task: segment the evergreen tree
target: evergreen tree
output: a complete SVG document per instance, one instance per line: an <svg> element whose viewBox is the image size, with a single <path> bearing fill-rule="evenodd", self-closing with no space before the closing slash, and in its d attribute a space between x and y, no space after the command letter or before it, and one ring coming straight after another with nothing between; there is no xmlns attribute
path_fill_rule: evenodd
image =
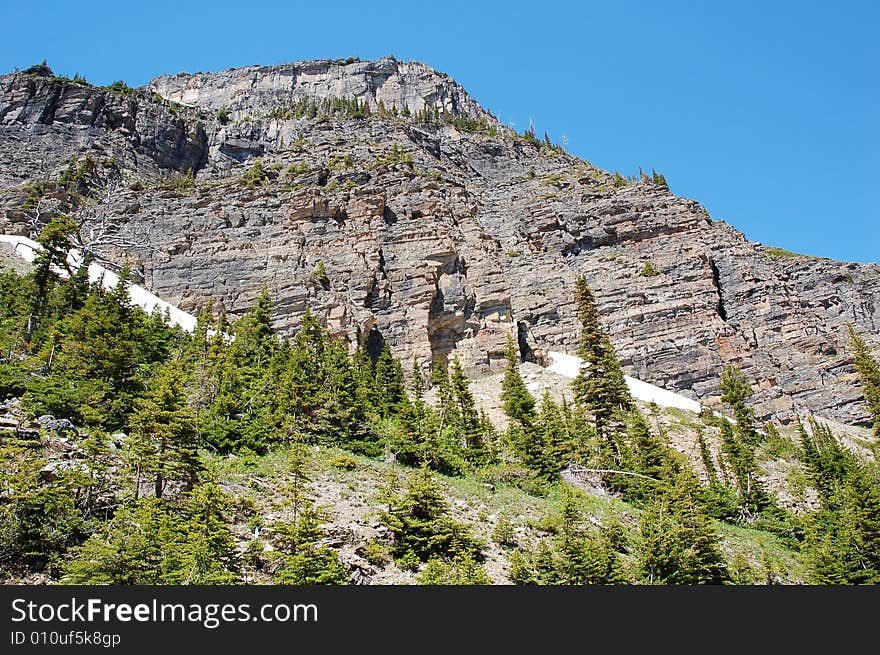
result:
<svg viewBox="0 0 880 655"><path fill-rule="evenodd" d="M376 381L376 375L374 366L364 345L360 344L355 350L352 360L352 365L357 386L358 402L370 413L375 413L379 404L377 396Z"/></svg>
<svg viewBox="0 0 880 655"><path fill-rule="evenodd" d="M223 516L227 501L216 485L211 483L192 489L186 501L178 510L160 498L144 498L121 507L111 520L81 546L73 549L64 565L63 583L85 585L108 584L121 585L191 584L198 585L235 583L238 579L236 554L231 533Z"/></svg>
<svg viewBox="0 0 880 655"><path fill-rule="evenodd" d="M380 415L386 417L396 414L405 396L403 373L400 363L392 357L390 346L386 343L383 348L375 366L376 405Z"/></svg>
<svg viewBox="0 0 880 655"><path fill-rule="evenodd" d="M693 585L698 584L722 584L730 579L723 555L719 547L719 539L712 526L710 518L705 514L695 500L698 494L698 482L689 470L683 468L674 476L673 481L647 508L642 517L639 562L641 572L647 582L653 584Z"/></svg>
<svg viewBox="0 0 880 655"><path fill-rule="evenodd" d="M741 370L736 365L727 365L721 375L722 401L731 407L736 421L736 432L738 436L747 446L754 448L761 440L761 435L756 431L754 411L746 405L746 399L752 395L753 391L751 386L746 380Z"/></svg>
<svg viewBox="0 0 880 655"><path fill-rule="evenodd" d="M581 369L572 384L576 403L593 413L595 427L600 436L607 440L615 452L615 458L619 458L613 433L620 423L618 419L620 412L630 408L632 401L620 365L608 336L601 327L594 296L583 275L577 279L576 294L577 312L581 330L577 354L582 360Z"/></svg>
<svg viewBox="0 0 880 655"><path fill-rule="evenodd" d="M500 398L506 415L512 420L518 421L527 430L533 423L535 419L535 399L526 387L519 371L519 358L513 340L508 335L505 350L505 358L507 362L507 367L502 381Z"/></svg>
<svg viewBox="0 0 880 655"><path fill-rule="evenodd" d="M721 425L722 451L734 475L740 507L740 520L751 521L763 510L769 509L772 503L770 498L760 478L757 464L755 460L753 448L735 434L730 422L722 419Z"/></svg>
<svg viewBox="0 0 880 655"><path fill-rule="evenodd" d="M848 329L854 356L854 363L861 380L865 404L871 419L874 438L880 441L880 365L872 354L865 341L856 331L852 325L848 325Z"/></svg>
<svg viewBox="0 0 880 655"><path fill-rule="evenodd" d="M153 478L154 496L161 499L169 482L180 482L186 490L193 488L198 480L201 467L197 451L197 432L194 415L186 402L184 382L185 376L177 361L172 361L160 368L149 387L147 397L136 402L136 412L132 418L133 437L131 449L132 465L136 471L135 498L138 498L141 479Z"/></svg>
<svg viewBox="0 0 880 655"><path fill-rule="evenodd" d="M393 533L395 540L394 551L397 558L411 552L423 562L434 556L455 558L464 555L479 557L482 545L471 536L466 526L456 522L449 517L449 508L436 481L429 470L423 468L414 472L409 478L403 496L390 499L390 509L380 512L380 520Z"/></svg>
<svg viewBox="0 0 880 655"><path fill-rule="evenodd" d="M554 475L567 466L570 461L576 457L574 441L562 409L553 401L549 391L545 391L541 403L540 412L536 428L533 432L537 443L533 463L525 462L531 467L548 476ZM541 452L536 452L539 447Z"/></svg>
<svg viewBox="0 0 880 655"><path fill-rule="evenodd" d="M599 531L586 532L582 526L583 514L578 506L574 495L569 492L564 497L559 528L556 538L556 550L558 556L556 584L615 584L623 581L618 556L603 533Z"/></svg>
<svg viewBox="0 0 880 655"><path fill-rule="evenodd" d="M876 470L863 466L853 466L842 479L833 483L823 499L823 507L812 519L807 531L807 539L804 547L810 579L817 584L880 584L880 482Z"/></svg>
<svg viewBox="0 0 880 655"><path fill-rule="evenodd" d="M484 568L469 554L462 554L451 560L445 560L439 557L432 557L417 578L418 584L434 586L441 585L454 585L458 586L471 585L488 585L492 583Z"/></svg>
<svg viewBox="0 0 880 655"><path fill-rule="evenodd" d="M455 410L449 413L455 419L450 422L451 426L458 434L464 450L465 457L472 463L477 464L485 461L488 454L488 449L485 440L487 428L476 407L475 399L469 389L470 382L464 373L459 360L455 358L452 365L452 372L449 379L451 397Z"/></svg>
<svg viewBox="0 0 880 655"><path fill-rule="evenodd" d="M610 476L612 484L623 492L627 500L642 501L650 499L656 494L658 486L665 471L667 471L667 448L661 439L655 435L644 416L639 410L634 408L629 412L625 448L621 463L626 470L645 477L626 476L622 475Z"/></svg>

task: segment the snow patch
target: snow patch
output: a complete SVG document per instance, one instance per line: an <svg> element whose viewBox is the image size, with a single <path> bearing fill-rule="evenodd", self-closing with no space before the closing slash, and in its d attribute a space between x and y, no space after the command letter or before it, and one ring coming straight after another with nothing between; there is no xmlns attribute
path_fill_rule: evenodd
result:
<svg viewBox="0 0 880 655"><path fill-rule="evenodd" d="M635 398L644 402L653 402L662 407L672 407L687 410L699 414L702 408L698 402L679 394L629 376L624 376L631 395ZM579 357L559 352L549 351L548 355L552 363L546 369L572 379L578 375L583 361Z"/></svg>
<svg viewBox="0 0 880 655"><path fill-rule="evenodd" d="M191 333L195 328L197 320L195 316L186 312L154 295L141 286L130 283L129 294L132 303L142 308L148 315L157 309L162 314L167 314L170 325L178 326ZM15 253L28 262L33 263L42 247L40 244L26 237L10 235L0 235L0 241L11 244ZM119 281L119 275L95 263L90 263L88 270L88 276L91 283L99 282L103 288L109 290L115 288ZM82 262L82 255L76 250L72 250L68 255L68 261L74 269L78 269ZM53 269L60 277L67 277L67 272L62 269Z"/></svg>

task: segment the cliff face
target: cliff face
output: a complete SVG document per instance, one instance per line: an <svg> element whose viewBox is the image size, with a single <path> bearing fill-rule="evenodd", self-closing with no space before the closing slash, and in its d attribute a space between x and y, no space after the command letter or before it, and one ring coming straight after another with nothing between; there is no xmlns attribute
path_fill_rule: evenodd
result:
<svg viewBox="0 0 880 655"><path fill-rule="evenodd" d="M711 220L695 201L679 198L652 181L616 185L611 175L559 150L528 141L501 126L449 78L424 66L385 59L374 62L311 62L192 75L164 76L126 96L21 73L0 78L0 218L5 232L28 231L23 181L57 177L72 158L90 154L126 183L101 197L102 214L119 217L132 246L105 250L108 257L141 265L147 288L188 310L213 298L234 315L247 310L265 283L276 300L275 322L281 333L293 333L306 306L323 315L333 330L353 341L364 338L375 353L387 340L403 360L429 367L432 359L458 356L475 376L500 369L506 336L516 338L524 358L540 362L546 350L574 351L578 337L572 299L576 275L586 273L627 374L703 400L718 395L718 376L725 363L738 363L757 390L752 400L759 416L786 419L809 410L850 424L866 419L844 329L849 321L875 343L880 330L880 267L784 255L750 242L728 225ZM367 117L335 112L299 115L289 107L333 99L356 99L370 107ZM191 167L197 172L195 188L158 183ZM264 179L250 188L241 181L256 157L261 157ZM429 108L439 118L425 122L412 118ZM81 209L80 215L88 224L95 210ZM320 262L326 267L326 280L314 274Z"/></svg>
<svg viewBox="0 0 880 655"><path fill-rule="evenodd" d="M454 80L421 63L413 62L406 63L387 57L376 61L330 60L307 61L269 67L257 66L227 70L217 73L180 74L160 76L150 81L149 88L163 97L182 104L217 111L224 107L232 120L263 116L271 110L291 106L299 101L308 100L314 101L355 98L377 109L380 102L389 111L406 109L414 114L429 108L447 112L456 116L465 115L475 118L490 117Z"/></svg>

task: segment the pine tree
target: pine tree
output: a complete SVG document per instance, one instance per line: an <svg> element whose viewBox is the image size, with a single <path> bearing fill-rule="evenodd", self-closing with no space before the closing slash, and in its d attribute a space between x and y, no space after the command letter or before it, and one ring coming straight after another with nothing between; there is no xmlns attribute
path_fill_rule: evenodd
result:
<svg viewBox="0 0 880 655"><path fill-rule="evenodd" d="M590 289L584 276L580 276L577 281L576 294L577 311L581 332L577 354L582 360L581 369L572 384L576 403L593 413L595 427L600 436L608 440L615 451L615 457L619 458L613 433L620 423L618 415L632 406L632 400L621 369L608 335L602 329L594 295Z"/></svg>
<svg viewBox="0 0 880 655"><path fill-rule="evenodd" d="M710 519L697 504L698 482L688 468L682 468L674 478L671 485L647 508L642 517L641 532L639 547L639 567L646 581L651 584L695 585L700 584L721 584L729 581L729 573Z"/></svg>
<svg viewBox="0 0 880 655"><path fill-rule="evenodd" d="M854 363L861 380L865 404L871 419L874 438L880 441L880 366L863 339L850 323L848 329L854 356Z"/></svg>
<svg viewBox="0 0 880 655"><path fill-rule="evenodd" d="M545 475L554 475L567 466L570 461L576 457L575 446L564 412L553 400L548 390L544 392L541 403L540 413L535 433L540 435L540 452L538 470Z"/></svg>
<svg viewBox="0 0 880 655"><path fill-rule="evenodd" d="M403 375L400 363L393 358L390 347L386 342L375 365L376 404L380 415L384 417L392 416L397 413L398 409L404 398L405 394Z"/></svg>
<svg viewBox="0 0 880 655"><path fill-rule="evenodd" d="M740 506L740 520L752 521L758 513L771 507L772 503L771 499L759 477L758 467L755 458L753 448L735 434L729 421L723 420L721 424L722 451L734 475Z"/></svg>
<svg viewBox="0 0 880 655"><path fill-rule="evenodd" d="M736 365L727 365L721 375L722 401L731 407L736 421L736 432L738 436L744 443L753 448L761 442L761 435L756 431L754 411L746 405L746 399L753 394L752 387L746 380L741 370Z"/></svg>
<svg viewBox="0 0 880 655"><path fill-rule="evenodd" d="M507 367L502 381L500 397L506 414L510 419L517 421L525 428L531 427L535 419L535 399L526 387L519 371L519 358L513 340L508 335L505 350L505 358L507 362Z"/></svg>
<svg viewBox="0 0 880 655"><path fill-rule="evenodd" d="M376 383L376 378L374 366L364 345L360 344L355 350L352 359L352 364L357 387L357 392L360 403L366 408L369 413L375 413L376 409L378 405Z"/></svg>
<svg viewBox="0 0 880 655"><path fill-rule="evenodd" d="M152 477L155 497L162 498L168 482L180 482L185 489L191 489L197 482L202 468L197 451L197 433L195 417L187 403L184 384L185 376L177 361L173 360L159 369L150 384L147 397L136 402L136 412L132 418L133 438L131 452L136 481L135 498L139 495L140 480Z"/></svg>
<svg viewBox="0 0 880 655"><path fill-rule="evenodd" d="M564 497L561 513L561 519L556 538L557 566L557 584L613 584L622 582L619 557L603 534L595 531L587 532L582 527L583 515L573 494L569 490Z"/></svg>
<svg viewBox="0 0 880 655"><path fill-rule="evenodd" d="M667 448L661 439L655 435L644 416L639 410L634 408L629 412L624 456L621 463L626 470L646 477L622 476L613 476L612 483L623 492L627 500L644 501L654 496L663 475L667 468Z"/></svg>
<svg viewBox="0 0 880 655"><path fill-rule="evenodd" d="M461 555L480 556L481 544L471 536L466 526L456 522L449 517L449 508L436 481L429 470L423 468L414 472L409 478L403 496L389 499L390 509L380 512L380 521L394 533L395 540L394 553L399 557L411 552L424 562L433 556L454 558Z"/></svg>
<svg viewBox="0 0 880 655"><path fill-rule="evenodd" d="M451 425L459 433L466 457L473 463L483 462L487 455L487 445L485 441L486 428L476 407L475 399L469 389L470 382L463 372L460 362L457 357L453 362L450 378L450 389L455 410L451 415L455 417L455 421L451 421Z"/></svg>

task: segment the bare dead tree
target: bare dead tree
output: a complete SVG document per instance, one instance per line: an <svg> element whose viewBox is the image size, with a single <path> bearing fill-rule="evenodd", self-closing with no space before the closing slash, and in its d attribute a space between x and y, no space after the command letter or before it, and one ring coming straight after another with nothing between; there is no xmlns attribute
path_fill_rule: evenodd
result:
<svg viewBox="0 0 880 655"><path fill-rule="evenodd" d="M156 252L151 226L147 226L135 231L131 223L114 205L122 183L120 177L108 181L99 189L100 194L77 213L76 217L79 228L74 240L75 246L82 254L99 263L106 268L119 269L119 264L108 256L107 252L115 250Z"/></svg>

